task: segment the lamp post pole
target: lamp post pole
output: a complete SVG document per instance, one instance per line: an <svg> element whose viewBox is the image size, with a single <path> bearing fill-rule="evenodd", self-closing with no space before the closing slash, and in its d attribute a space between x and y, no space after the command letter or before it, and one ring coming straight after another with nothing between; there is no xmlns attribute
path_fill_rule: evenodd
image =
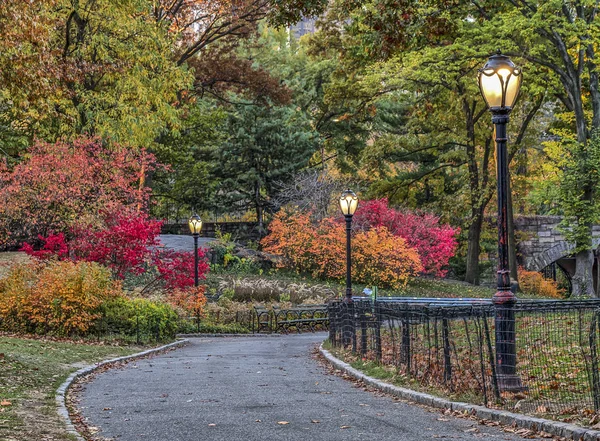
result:
<svg viewBox="0 0 600 441"><path fill-rule="evenodd" d="M507 391L519 391L523 389L520 378L516 373L516 343L514 306L517 299L511 288L508 252L508 163L506 125L509 119L508 113L494 112L492 119L496 131L497 177L498 219L498 256L497 291L492 298L495 308L496 352L496 360L499 389Z"/></svg>
<svg viewBox="0 0 600 441"><path fill-rule="evenodd" d="M192 215L188 222L190 230L194 239L194 283L195 287L199 287L198 254L198 240L202 227L202 221L200 217L196 214Z"/></svg>
<svg viewBox="0 0 600 441"><path fill-rule="evenodd" d="M495 128L495 137L497 164L498 242L497 290L492 299L495 308L496 367L498 390L515 392L524 390L517 372L515 312L514 308L517 298L511 290L508 250L508 179L507 126L509 115L518 96L522 78L521 71L508 57L498 53L490 57L484 68L479 70L479 83L480 89L492 115L492 122Z"/></svg>
<svg viewBox="0 0 600 441"><path fill-rule="evenodd" d="M352 215L345 215L346 227L346 290L344 302L349 304L353 302L352 297L351 267L351 233Z"/></svg>
<svg viewBox="0 0 600 441"><path fill-rule="evenodd" d="M352 218L358 206L358 198L355 193L348 189L341 194L339 202L341 210L346 222L346 293L342 305L345 312L344 317L344 323L342 333L342 344L346 347L352 344L352 352L356 353L356 335L354 323L354 303L352 297L351 272L351 230Z"/></svg>
<svg viewBox="0 0 600 441"><path fill-rule="evenodd" d="M198 261L198 243L199 233L193 233L194 243L194 286L197 287L199 286L199 282Z"/></svg>

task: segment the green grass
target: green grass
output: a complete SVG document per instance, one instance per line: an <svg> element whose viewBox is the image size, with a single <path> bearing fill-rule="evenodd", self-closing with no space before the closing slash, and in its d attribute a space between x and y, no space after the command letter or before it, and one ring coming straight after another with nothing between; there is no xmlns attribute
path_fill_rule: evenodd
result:
<svg viewBox="0 0 600 441"><path fill-rule="evenodd" d="M57 414L55 404L55 391L71 373L86 365L107 359L139 352L143 348L130 346L123 347L98 344L94 345L63 341L56 341L8 337L0 337L0 403L5 402L0 408L0 439L8 441L70 440Z"/></svg>

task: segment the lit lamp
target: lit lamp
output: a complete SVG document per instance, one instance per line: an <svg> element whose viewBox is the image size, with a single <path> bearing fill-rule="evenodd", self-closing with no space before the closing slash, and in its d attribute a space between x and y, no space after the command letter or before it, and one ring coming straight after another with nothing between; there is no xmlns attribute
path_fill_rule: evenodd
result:
<svg viewBox="0 0 600 441"><path fill-rule="evenodd" d="M508 165L506 125L509 121L509 115L518 97L522 79L522 72L509 58L499 52L490 57L487 63L479 71L478 80L481 93L492 115L492 122L495 127L495 135L497 166L498 228L498 256L497 291L493 297L493 301L495 305L496 363L499 390L515 392L523 390L520 377L516 373L516 347L514 305L517 299L511 290L508 251L508 223L507 210L508 202Z"/></svg>
<svg viewBox="0 0 600 441"><path fill-rule="evenodd" d="M352 302L351 275L351 228L352 218L358 206L358 198L354 192L348 189L342 193L339 200L340 207L346 221L346 258L347 262L346 281L346 296L345 300L348 304Z"/></svg>
<svg viewBox="0 0 600 441"><path fill-rule="evenodd" d="M197 214L193 214L190 218L188 222L189 227L194 239L194 257L195 261L194 272L194 283L197 288L199 284L198 263L198 238L200 234L202 227L202 220Z"/></svg>

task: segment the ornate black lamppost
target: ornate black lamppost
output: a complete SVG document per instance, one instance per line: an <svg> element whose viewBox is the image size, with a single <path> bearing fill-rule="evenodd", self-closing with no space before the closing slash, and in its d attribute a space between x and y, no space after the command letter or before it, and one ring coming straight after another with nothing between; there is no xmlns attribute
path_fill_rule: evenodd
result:
<svg viewBox="0 0 600 441"><path fill-rule="evenodd" d="M194 214L188 221L189 227L194 239L194 260L195 264L194 269L194 279L195 287L198 287L199 283L198 264L198 238L200 234L202 227L202 221L198 215Z"/></svg>
<svg viewBox="0 0 600 441"><path fill-rule="evenodd" d="M356 335L354 327L354 308L352 296L351 273L351 228L352 218L358 206L358 198L355 193L348 189L341 194L339 201L341 210L346 222L346 294L344 300L344 307L345 311L344 318L344 330L342 336L342 342L345 347L352 343L353 353L356 349Z"/></svg>
<svg viewBox="0 0 600 441"><path fill-rule="evenodd" d="M339 201L341 210L346 220L346 268L346 296L344 301L347 303L352 303L351 270L351 227L352 219L358 205L358 198L354 192L348 189L342 193Z"/></svg>
<svg viewBox="0 0 600 441"><path fill-rule="evenodd" d="M518 391L523 389L520 378L516 373L516 343L514 305L517 299L511 289L508 253L508 217L507 209L508 187L508 163L506 126L509 120L509 116L518 96L522 80L522 72L509 58L499 52L490 57L484 67L480 69L478 78L480 90L492 114L492 121L495 127L495 134L497 165L498 227L498 256L497 291L493 297L495 308L496 366L499 389L505 391Z"/></svg>

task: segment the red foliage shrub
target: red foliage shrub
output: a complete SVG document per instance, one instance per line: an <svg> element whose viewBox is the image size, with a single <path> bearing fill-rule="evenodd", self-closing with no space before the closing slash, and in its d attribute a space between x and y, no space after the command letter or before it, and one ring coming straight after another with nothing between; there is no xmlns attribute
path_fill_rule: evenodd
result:
<svg viewBox="0 0 600 441"><path fill-rule="evenodd" d="M456 237L459 230L448 225L439 223L439 218L432 214L425 213L421 214L397 210L389 207L387 199L379 199L361 203L352 221L361 231L384 226L394 235L404 238L409 246L417 250L423 266L423 273L443 277L446 273L446 267L450 258L454 255L457 245Z"/></svg>
<svg viewBox="0 0 600 441"><path fill-rule="evenodd" d="M51 234L70 234L72 227L78 222L86 224L95 222L100 212L134 213L148 202L149 188L140 185L140 177L157 167L155 157L144 150L135 150L116 147L106 148L99 139L80 138L71 142L46 143L38 141L28 150L27 155L22 162L10 169L0 161L0 247L13 246L21 242L35 242L39 235L47 237Z"/></svg>
<svg viewBox="0 0 600 441"><path fill-rule="evenodd" d="M152 259L158 272L160 279L164 282L165 286L168 290L184 290L193 286L195 281L194 278L194 256L192 252L184 252L169 250L163 250L154 252ZM199 257L198 267L199 279L204 280L209 268L205 258L205 255L202 249L198 249L198 259Z"/></svg>
<svg viewBox="0 0 600 441"><path fill-rule="evenodd" d="M68 257L69 252L64 233L60 233L58 234L51 234L45 238L39 234L38 239L43 245L40 250L35 250L31 244L26 243L21 247L19 251L22 251L33 257L43 260L47 260L53 258L57 258L62 261Z"/></svg>
<svg viewBox="0 0 600 441"><path fill-rule="evenodd" d="M194 286L194 257L192 252L178 252L171 250L161 250L157 248L161 222L149 219L143 214L115 214L106 217L104 228L95 230L90 225L90 230L80 227L74 229L73 239L67 241L64 234L51 235L46 238L39 236L39 241L43 244L42 249L37 251L29 244L24 244L21 250L34 257L45 260L49 259L83 261L99 263L109 268L115 277L122 279L129 274L139 275L148 271L154 272L156 276L147 286L147 290L161 286L168 290L182 290ZM199 278L204 279L209 269L203 250L198 249L199 260L198 264Z"/></svg>
<svg viewBox="0 0 600 441"><path fill-rule="evenodd" d="M144 265L148 260L152 252L150 247L158 245L157 237L160 233L162 222L148 219L144 214L110 214L105 217L103 228L93 231L77 226L73 231L74 239L68 244L75 259L101 263L111 269L117 277L122 278L128 273L141 274L145 270ZM90 230L94 227L89 225Z"/></svg>

